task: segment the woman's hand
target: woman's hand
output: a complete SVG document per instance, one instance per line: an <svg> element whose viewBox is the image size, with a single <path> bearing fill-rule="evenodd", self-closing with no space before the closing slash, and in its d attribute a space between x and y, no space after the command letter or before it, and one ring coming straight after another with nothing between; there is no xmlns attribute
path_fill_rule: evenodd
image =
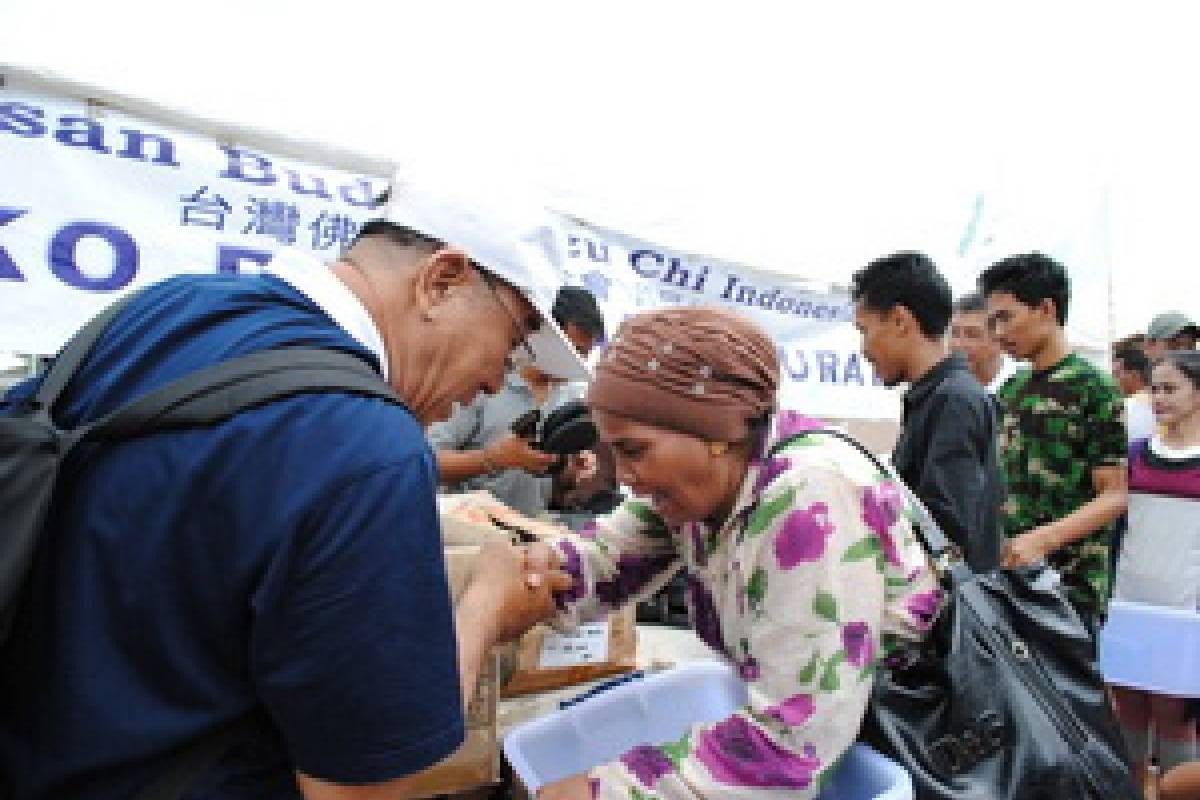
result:
<svg viewBox="0 0 1200 800"><path fill-rule="evenodd" d="M590 777L585 773L566 778L556 782L548 784L539 789L536 795L536 800L591 800L593 796Z"/></svg>

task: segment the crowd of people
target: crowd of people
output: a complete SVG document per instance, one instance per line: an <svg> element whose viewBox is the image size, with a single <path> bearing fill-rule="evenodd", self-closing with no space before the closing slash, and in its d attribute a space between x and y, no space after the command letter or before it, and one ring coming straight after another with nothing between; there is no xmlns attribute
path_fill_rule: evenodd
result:
<svg viewBox="0 0 1200 800"><path fill-rule="evenodd" d="M277 257L263 276L180 275L136 295L97 344L55 414L71 428L174 378L245 353L299 346L337 349L368 362L405 405L335 391L296 397L245 412L220 425L102 445L59 486L44 548L0 669L0 767L13 798L129 798L153 781L171 755L230 725L246 731L202 771L192 798L403 798L410 776L449 754L463 741L463 714L488 649L545 620L566 630L650 596L682 570L695 633L736 667L749 690L745 708L674 741L640 746L601 766L541 789L541 799L757 797L779 790L814 798L861 728L875 673L886 653L928 636L944 597L897 482L799 408L780 408L777 345L745 316L715 307L670 308L633 315L605 343L589 373L582 362L607 335L594 297L569 286L547 301L558 241L550 217L508 201L492 205L419 186L398 185L386 209L328 270L297 253ZM1157 316L1143 339L1121 343L1111 375L1072 351L1066 333L1071 284L1065 266L1038 252L1012 256L983 269L976 294L957 299L928 256L905 251L876 260L854 274L851 295L863 352L885 384L907 386L892 465L978 573L1049 562L1082 620L1099 636L1110 597L1200 610L1200 557L1186 520L1200 495L1200 330L1179 313ZM529 545L488 544L455 606L447 592L435 500L438 489L486 488L521 512L536 515L599 471L633 496L580 531ZM1114 700L1132 755L1163 767L1162 798L1195 797L1196 710L1183 700L1114 687ZM557 461L512 429L523 414L584 397L600 439L595 452L547 475ZM37 378L7 394L4 407L16 408L37 389Z"/></svg>
<svg viewBox="0 0 1200 800"><path fill-rule="evenodd" d="M978 277L979 292L952 302L947 284L927 256L903 252L874 262L855 276L853 293L864 352L886 384L906 383L900 436L893 454L894 466L977 571L1045 562L1055 567L1076 610L1098 635L1110 597L1200 613L1200 542L1194 522L1200 490L1200 354L1195 348L1200 328L1180 311L1156 315L1144 333L1118 342L1113 350L1111 376L1070 348L1065 329L1070 300L1070 279L1062 265L1038 253L1015 256L991 265ZM1153 761L1164 774L1159 797L1200 797L1197 732L1200 710L1196 701L1114 685L1111 693L1140 785Z"/></svg>

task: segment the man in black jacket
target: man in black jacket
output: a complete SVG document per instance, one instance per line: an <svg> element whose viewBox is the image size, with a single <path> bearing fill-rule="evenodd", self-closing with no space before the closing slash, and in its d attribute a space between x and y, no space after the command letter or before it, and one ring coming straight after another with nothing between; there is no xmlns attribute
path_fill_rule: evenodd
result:
<svg viewBox="0 0 1200 800"><path fill-rule="evenodd" d="M927 255L903 251L873 262L853 276L852 297L855 302L855 324L861 334L864 354L886 385L910 384L903 400L901 431L891 460L900 476L927 507L949 538L959 545L973 571L985 571L997 566L1000 546L999 511L1003 490L997 460L997 433L995 411L988 394L972 374L964 355L949 353L945 334L952 311L952 298L949 286Z"/></svg>

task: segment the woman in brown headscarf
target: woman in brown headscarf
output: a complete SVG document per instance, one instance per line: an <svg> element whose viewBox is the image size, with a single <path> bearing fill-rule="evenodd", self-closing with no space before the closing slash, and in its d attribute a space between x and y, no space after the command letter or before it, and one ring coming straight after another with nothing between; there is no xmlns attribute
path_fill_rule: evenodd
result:
<svg viewBox="0 0 1200 800"><path fill-rule="evenodd" d="M582 534L554 543L574 586L560 596L560 624L569 627L650 595L681 569L686 570L692 626L701 638L736 666L749 688L749 705L719 723L695 726L682 740L634 748L618 760L543 789L539 798L745 797L785 788L791 797L817 797L825 774L855 739L862 720L877 661L895 640L922 637L938 608L939 596L923 550L913 537L898 489L845 441L812 431L818 425L794 412L776 408L779 368L774 343L752 323L728 310L674 307L627 319L599 361L588 398L600 435L615 453L619 479L638 496Z"/></svg>

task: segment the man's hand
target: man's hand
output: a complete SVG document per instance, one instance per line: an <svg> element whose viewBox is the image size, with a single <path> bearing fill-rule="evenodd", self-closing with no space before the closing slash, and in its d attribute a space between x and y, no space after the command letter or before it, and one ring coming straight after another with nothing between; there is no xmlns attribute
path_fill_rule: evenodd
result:
<svg viewBox="0 0 1200 800"><path fill-rule="evenodd" d="M478 615L489 631L492 644L503 643L517 638L534 625L552 617L556 610L553 594L571 587L572 578L557 569L557 562L551 563L544 555L532 561L525 551L497 538L484 545L474 563L472 578L460 602L460 609Z"/></svg>
<svg viewBox="0 0 1200 800"><path fill-rule="evenodd" d="M543 452L531 446L530 442L509 432L483 449L486 459L498 468L517 469L536 475L544 474L557 460L558 456Z"/></svg>
<svg viewBox="0 0 1200 800"><path fill-rule="evenodd" d="M1008 569L1035 564L1045 559L1047 555L1055 549L1054 544L1047 528L1041 527L1013 538L1005 543L1001 559L1001 566Z"/></svg>
<svg viewBox="0 0 1200 800"><path fill-rule="evenodd" d="M590 780L587 774L578 774L543 786L536 794L536 800L591 800L592 796Z"/></svg>

